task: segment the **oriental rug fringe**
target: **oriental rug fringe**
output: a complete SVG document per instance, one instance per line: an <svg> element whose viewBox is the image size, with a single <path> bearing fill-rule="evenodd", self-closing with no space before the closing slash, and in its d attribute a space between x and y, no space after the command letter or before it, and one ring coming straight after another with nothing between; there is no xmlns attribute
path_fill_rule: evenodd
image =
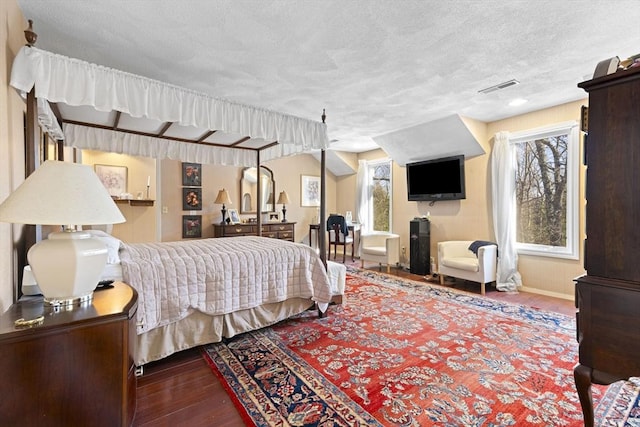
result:
<svg viewBox="0 0 640 427"><path fill-rule="evenodd" d="M331 306L326 318L318 318L316 311L309 311L273 326L204 347L204 357L225 385L248 425L267 426L582 426L582 415L573 379L573 368L578 361L574 318L529 307L494 301L467 293L428 284L350 268L347 277L345 305ZM597 420L610 420L603 425L614 426L623 411L628 416L637 410L637 388L625 383L611 388L593 387L594 402L604 402L596 410Z"/></svg>

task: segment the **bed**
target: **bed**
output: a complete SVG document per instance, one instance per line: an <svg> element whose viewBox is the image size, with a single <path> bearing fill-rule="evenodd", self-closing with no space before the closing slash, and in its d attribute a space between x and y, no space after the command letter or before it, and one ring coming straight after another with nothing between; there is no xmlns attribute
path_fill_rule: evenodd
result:
<svg viewBox="0 0 640 427"><path fill-rule="evenodd" d="M34 48L35 37L28 38L28 44L19 51L12 65L10 85L24 95L27 103L26 174L33 172L42 160L41 154L50 151L38 145L48 144L37 137L41 128L56 144L56 158L63 160L63 146L150 157L178 159L182 161L259 168L262 161L316 150L321 152L320 223L325 222L325 150L329 146L323 110L322 123L218 98L151 79ZM325 305L341 291L331 290L331 278L344 281L344 266L332 267L323 251L318 255L305 245L292 243L296 250L308 257L303 274L307 288L300 295L281 290L250 303L217 308L207 300L208 291L200 289L201 284L194 284L196 295L177 295L178 277L173 284L155 276L162 270L165 280L170 269L153 262L164 258L158 254L167 249L166 243L158 243L159 247L127 245L120 249L120 262L111 262L105 271L105 278L122 279L137 289L139 296L138 318L139 322L136 364L141 365L198 344L219 341L224 337L265 326L305 310L315 303ZM218 261L208 262L193 251L188 255L177 256L173 262L191 263L192 268L182 267L184 272L194 270L199 274L226 277L232 273L225 269L215 272L205 269L221 265L229 267L231 255L218 255ZM159 123L158 132L141 132L131 128L138 119L144 124ZM193 130L193 137L170 138L172 128ZM25 232L25 245L40 238L37 229ZM262 230L261 200L257 200L257 229ZM290 245L275 239L269 245L293 251ZM191 240L172 249L185 251L196 244ZM84 117L82 121L64 115L75 112ZM258 257L256 246L244 257ZM179 302L178 308L169 309L172 298ZM216 239L232 246L231 238ZM323 246L325 235L321 234L319 244ZM292 267L282 264L281 272ZM203 270L192 266L199 262ZM240 282L229 279L239 288ZM252 246L265 244L251 241ZM129 126L117 126L125 121ZM26 261L26 251L20 258ZM261 193L258 179L257 194Z"/></svg>
<svg viewBox="0 0 640 427"><path fill-rule="evenodd" d="M263 237L250 236L155 243L143 243L127 244L101 230L87 230L105 243L109 251L108 263L102 275L103 280L121 280L135 288L138 293L137 330L137 342L134 360L138 366L163 358L177 351L208 343L217 342L244 332L268 326L312 308L325 312L330 302L341 302L344 294L346 266L328 261L326 269L316 251L307 245Z"/></svg>

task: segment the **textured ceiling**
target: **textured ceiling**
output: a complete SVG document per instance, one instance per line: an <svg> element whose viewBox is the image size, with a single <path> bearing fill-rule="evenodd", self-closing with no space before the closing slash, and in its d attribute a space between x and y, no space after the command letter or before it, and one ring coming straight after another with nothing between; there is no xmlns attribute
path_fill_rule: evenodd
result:
<svg viewBox="0 0 640 427"><path fill-rule="evenodd" d="M90 1L64 0L17 0L26 19L34 19L34 30L39 36L36 47L200 91L210 95L317 120L326 107L328 129L333 149L358 152L377 147L372 138L457 114L483 121L491 121L586 97L576 84L590 77L598 61L614 56L625 58L640 52L640 2L636 0L533 0L484 1L428 0L214 0L112 0ZM490 94L479 94L480 89L516 78L521 84ZM525 98L529 102L516 108L507 105L513 98ZM424 137L414 143L430 144Z"/></svg>

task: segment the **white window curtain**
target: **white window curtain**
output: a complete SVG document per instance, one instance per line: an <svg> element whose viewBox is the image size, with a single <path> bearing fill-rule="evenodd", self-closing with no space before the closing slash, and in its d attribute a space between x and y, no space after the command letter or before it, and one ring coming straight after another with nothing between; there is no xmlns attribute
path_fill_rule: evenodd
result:
<svg viewBox="0 0 640 427"><path fill-rule="evenodd" d="M361 227L361 232L362 234L366 233L369 228L367 221L368 206L369 200L368 177L368 164L367 160L359 160L359 165L357 174L356 203L356 217ZM357 256L360 256L360 246L359 244L357 249L358 253Z"/></svg>
<svg viewBox="0 0 640 427"><path fill-rule="evenodd" d="M518 257L516 248L515 187L515 158L513 146L509 143L509 132L500 132L495 135L491 159L492 185L493 222L495 235L499 250L497 273L496 288L501 291L517 291L522 285L521 276L517 269Z"/></svg>

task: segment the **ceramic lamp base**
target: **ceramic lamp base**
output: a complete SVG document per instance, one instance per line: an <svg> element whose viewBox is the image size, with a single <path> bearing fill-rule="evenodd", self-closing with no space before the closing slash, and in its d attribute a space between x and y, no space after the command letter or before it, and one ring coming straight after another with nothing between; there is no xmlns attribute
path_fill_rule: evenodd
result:
<svg viewBox="0 0 640 427"><path fill-rule="evenodd" d="M80 231L64 231L50 234L47 239L36 244L28 251L28 258L35 280L43 294L46 302L53 305L71 305L91 301L95 289L105 268L108 254L106 246L100 241L94 238L88 233Z"/></svg>

